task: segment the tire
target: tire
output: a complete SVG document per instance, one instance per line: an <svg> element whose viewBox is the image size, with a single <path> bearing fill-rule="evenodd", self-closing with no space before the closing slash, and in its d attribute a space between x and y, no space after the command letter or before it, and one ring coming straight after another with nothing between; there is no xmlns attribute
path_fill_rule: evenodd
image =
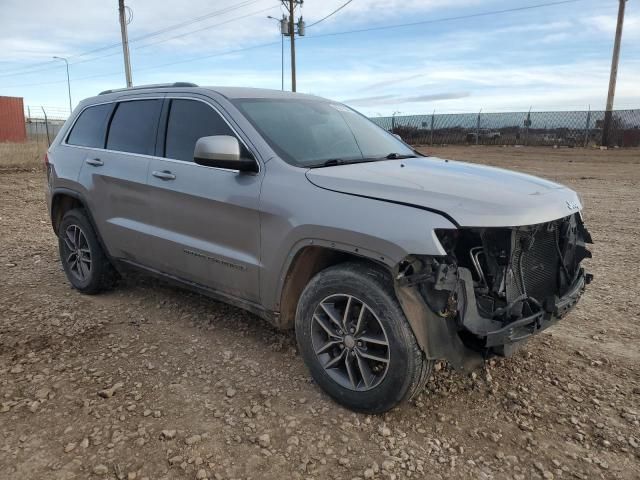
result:
<svg viewBox="0 0 640 480"><path fill-rule="evenodd" d="M106 256L98 240L95 232L83 209L73 209L65 213L58 229L58 239L60 258L66 275L73 288L85 294L95 294L113 287L118 277L117 273Z"/></svg>
<svg viewBox="0 0 640 480"><path fill-rule="evenodd" d="M364 263L344 263L326 269L317 274L304 289L297 307L295 325L297 343L302 356L313 378L325 392L340 404L355 411L376 414L382 413L411 398L422 389L430 373L434 362L426 360L395 296L391 278L383 270Z"/></svg>

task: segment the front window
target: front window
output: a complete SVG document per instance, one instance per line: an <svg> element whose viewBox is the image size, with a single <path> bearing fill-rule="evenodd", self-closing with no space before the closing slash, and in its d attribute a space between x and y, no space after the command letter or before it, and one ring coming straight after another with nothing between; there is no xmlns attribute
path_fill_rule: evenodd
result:
<svg viewBox="0 0 640 480"><path fill-rule="evenodd" d="M389 158L402 158L416 156L415 152L408 146L355 111L341 104L316 100L298 99L238 99L233 102L260 133L281 158L293 165L303 167L316 167L325 165L379 160Z"/></svg>
<svg viewBox="0 0 640 480"><path fill-rule="evenodd" d="M219 135L234 135L231 129L217 112L208 105L200 101L184 99L172 99L168 118L164 157L193 162L195 144L200 137Z"/></svg>

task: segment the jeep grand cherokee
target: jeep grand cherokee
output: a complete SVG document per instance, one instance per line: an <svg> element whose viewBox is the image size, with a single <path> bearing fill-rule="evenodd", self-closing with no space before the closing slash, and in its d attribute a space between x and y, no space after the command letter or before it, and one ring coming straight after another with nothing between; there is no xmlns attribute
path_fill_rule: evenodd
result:
<svg viewBox="0 0 640 480"><path fill-rule="evenodd" d="M456 367L470 367L489 355L507 355L518 345L563 317L577 302L591 278L581 266L591 239L582 221L580 197L573 191L556 183L505 170L424 156L345 105L313 96L247 88L208 88L181 83L108 91L80 103L47 152L48 204L64 270L73 288L91 295L112 286L120 274L130 269L141 270L253 312L282 329L295 328L299 350L315 381L335 400L357 411L384 412L422 389L436 359L445 359Z"/></svg>

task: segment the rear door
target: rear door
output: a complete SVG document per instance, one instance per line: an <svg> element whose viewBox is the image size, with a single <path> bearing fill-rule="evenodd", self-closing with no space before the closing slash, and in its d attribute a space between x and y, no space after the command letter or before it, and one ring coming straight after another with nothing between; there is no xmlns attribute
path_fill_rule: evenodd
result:
<svg viewBox="0 0 640 480"><path fill-rule="evenodd" d="M214 135L233 135L243 142L212 103L197 99L183 97L166 99L162 118L157 156L166 158L152 158L149 168L148 184L153 190L150 196L154 215L154 251L156 255L156 269L244 300L259 301L259 196L262 173L248 174L232 170L200 166L193 162L194 146L199 137ZM244 155L252 155L244 146Z"/></svg>
<svg viewBox="0 0 640 480"><path fill-rule="evenodd" d="M157 131L162 105L162 98L144 98L123 100L115 103L106 127L105 148L88 150L80 175L80 181L88 191L88 200L90 209L109 254L114 257L125 259L144 265L152 263L153 256L149 247L150 239L149 220L151 213L147 183L147 172L150 160L155 150Z"/></svg>

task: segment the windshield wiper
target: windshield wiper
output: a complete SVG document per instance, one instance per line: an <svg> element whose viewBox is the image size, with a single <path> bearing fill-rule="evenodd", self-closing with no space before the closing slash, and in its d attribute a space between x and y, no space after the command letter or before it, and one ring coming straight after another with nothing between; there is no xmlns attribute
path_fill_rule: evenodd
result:
<svg viewBox="0 0 640 480"><path fill-rule="evenodd" d="M417 158L417 156L412 154L397 154L399 153L391 152L393 153L389 153L386 157L383 158L390 159L400 159L413 158Z"/></svg>
<svg viewBox="0 0 640 480"><path fill-rule="evenodd" d="M346 165L360 163L372 162L378 160L373 158L364 158L348 160L343 159L339 158L335 158L320 162L316 164L308 165L308 168L318 168L334 166L342 165Z"/></svg>
<svg viewBox="0 0 640 480"><path fill-rule="evenodd" d="M417 155L409 154L405 154L391 153L387 155L380 157L368 157L348 160L340 158L335 158L326 160L315 164L307 165L308 168L318 168L342 165L347 165L352 164L374 162L383 160L388 159L396 159L417 158Z"/></svg>

